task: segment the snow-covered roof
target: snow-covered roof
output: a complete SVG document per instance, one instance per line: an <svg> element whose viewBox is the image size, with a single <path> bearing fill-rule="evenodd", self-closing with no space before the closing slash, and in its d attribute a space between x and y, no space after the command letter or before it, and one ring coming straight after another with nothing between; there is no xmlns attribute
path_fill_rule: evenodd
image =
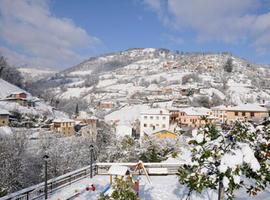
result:
<svg viewBox="0 0 270 200"><path fill-rule="evenodd" d="M167 109L155 108L151 108L153 109L148 109L141 112L141 115L170 115L169 111Z"/></svg>
<svg viewBox="0 0 270 200"><path fill-rule="evenodd" d="M115 121L119 121L119 124L125 125L129 125L137 119L139 119L141 111L143 110L147 110L149 107L145 105L134 105L132 106L126 106L105 116L105 120L106 122Z"/></svg>
<svg viewBox="0 0 270 200"><path fill-rule="evenodd" d="M261 112L268 112L267 108L261 106L257 104L243 104L235 106L231 107L228 107L227 110L230 111L246 111Z"/></svg>
<svg viewBox="0 0 270 200"><path fill-rule="evenodd" d="M184 112L188 115L197 116L202 116L209 115L206 113L212 110L206 108L200 107L197 108L193 107L187 107L189 108L184 108L183 107L182 112Z"/></svg>
<svg viewBox="0 0 270 200"><path fill-rule="evenodd" d="M229 107L224 105L220 105L218 106L213 107L210 109L215 110L225 110Z"/></svg>
<svg viewBox="0 0 270 200"><path fill-rule="evenodd" d="M53 122L57 123L70 122L76 122L74 120L70 119L62 118L58 118L60 119L54 119Z"/></svg>
<svg viewBox="0 0 270 200"><path fill-rule="evenodd" d="M10 115L10 114L7 110L3 109L0 108L0 115Z"/></svg>
<svg viewBox="0 0 270 200"><path fill-rule="evenodd" d="M11 94L18 93L23 93L21 92L28 94L26 95L30 95L30 94L18 87L2 79L0 79L0 98L5 98Z"/></svg>
<svg viewBox="0 0 270 200"><path fill-rule="evenodd" d="M78 117L78 119L88 119L97 120L98 118L94 116L90 116L87 112L83 111L80 111Z"/></svg>
<svg viewBox="0 0 270 200"><path fill-rule="evenodd" d="M132 134L132 128L131 126L123 125L118 125L116 128L116 135L119 136L124 136L126 135L131 136Z"/></svg>
<svg viewBox="0 0 270 200"><path fill-rule="evenodd" d="M108 174L113 175L117 175L122 176L126 175L126 174L129 169L127 166L116 165L112 165L109 170L108 173Z"/></svg>

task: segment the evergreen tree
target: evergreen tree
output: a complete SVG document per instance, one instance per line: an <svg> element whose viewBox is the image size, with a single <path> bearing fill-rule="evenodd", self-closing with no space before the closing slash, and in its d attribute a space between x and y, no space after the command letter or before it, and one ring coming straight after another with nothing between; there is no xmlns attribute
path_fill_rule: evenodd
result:
<svg viewBox="0 0 270 200"><path fill-rule="evenodd" d="M75 110L75 116L78 116L79 114L79 107L77 102Z"/></svg>
<svg viewBox="0 0 270 200"><path fill-rule="evenodd" d="M189 142L191 147L192 157L192 162L179 168L178 173L179 180L181 184L185 184L190 189L190 195L192 191L202 192L205 188L215 189L219 188L219 200L223 199L225 194L229 200L234 199L234 191L242 187L246 188L248 193L251 195L255 195L260 191L264 190L270 182L270 168L269 164L270 160L270 148L269 144L270 138L269 133L270 129L266 126L260 126L256 129L252 124L236 122L236 124L228 131L218 131L214 125L208 124L203 128L198 131L192 131L193 139ZM248 182L246 178L250 179Z"/></svg>
<svg viewBox="0 0 270 200"><path fill-rule="evenodd" d="M99 199L100 200L136 200L137 198L137 197L133 188L133 184L130 177L125 180L116 178L114 183L112 187L113 189L113 191L110 197L109 196L105 196L101 195Z"/></svg>
<svg viewBox="0 0 270 200"><path fill-rule="evenodd" d="M231 73L233 69L233 62L232 58L228 58L228 59L224 66L224 70L229 73Z"/></svg>

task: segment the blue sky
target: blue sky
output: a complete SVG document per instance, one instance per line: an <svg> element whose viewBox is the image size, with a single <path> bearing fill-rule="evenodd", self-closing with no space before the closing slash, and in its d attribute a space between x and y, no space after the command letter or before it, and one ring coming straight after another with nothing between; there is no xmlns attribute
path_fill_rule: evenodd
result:
<svg viewBox="0 0 270 200"><path fill-rule="evenodd" d="M191 52L198 51L222 52L227 51L256 63L270 64L270 8L270 2L265 0L174 0L89 0L0 0L0 53L7 57L9 62L14 65L28 65L45 67L66 68L78 63L91 56L138 47L152 47Z"/></svg>

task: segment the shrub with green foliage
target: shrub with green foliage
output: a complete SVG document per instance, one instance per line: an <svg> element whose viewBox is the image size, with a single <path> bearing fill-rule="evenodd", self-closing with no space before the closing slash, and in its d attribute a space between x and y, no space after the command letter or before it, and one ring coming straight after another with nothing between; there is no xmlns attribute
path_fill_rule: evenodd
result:
<svg viewBox="0 0 270 200"><path fill-rule="evenodd" d="M113 190L111 196L105 195L107 196L101 195L99 198L99 200L136 200L137 198L137 197L133 188L133 184L130 178L125 179L127 180L116 178L115 177L115 181L112 186Z"/></svg>
<svg viewBox="0 0 270 200"><path fill-rule="evenodd" d="M242 187L247 189L247 192L251 195L255 195L260 191L264 190L270 183L270 142L269 127L264 125L256 127L249 123L236 122L234 126L230 130L222 131L218 130L214 125L209 124L197 131L193 131L193 139L189 141L190 147L192 154L192 162L185 165L179 168L178 173L179 180L181 184L185 184L189 188L190 192L195 191L200 193L207 188L212 189L216 189L220 186L219 195L222 200L225 192L227 199L232 200L234 197L234 191Z"/></svg>

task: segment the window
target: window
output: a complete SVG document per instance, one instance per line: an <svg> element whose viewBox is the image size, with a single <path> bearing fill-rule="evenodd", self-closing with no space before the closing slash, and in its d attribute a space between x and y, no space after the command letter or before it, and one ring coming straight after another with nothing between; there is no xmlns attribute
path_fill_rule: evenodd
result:
<svg viewBox="0 0 270 200"><path fill-rule="evenodd" d="M150 119L153 119L153 116L150 116Z"/></svg>
<svg viewBox="0 0 270 200"><path fill-rule="evenodd" d="M147 119L147 116L144 116L144 119Z"/></svg>
<svg viewBox="0 0 270 200"><path fill-rule="evenodd" d="M252 111L250 114L251 117L254 117L255 115L254 111L253 113Z"/></svg>
<svg viewBox="0 0 270 200"><path fill-rule="evenodd" d="M238 112L235 112L235 116L238 116Z"/></svg>
<svg viewBox="0 0 270 200"><path fill-rule="evenodd" d="M244 112L242 112L242 116L246 116L246 113Z"/></svg>
<svg viewBox="0 0 270 200"><path fill-rule="evenodd" d="M157 128L159 125L160 124L156 124Z"/></svg>
<svg viewBox="0 0 270 200"><path fill-rule="evenodd" d="M147 127L147 124L144 124L144 127Z"/></svg>
<svg viewBox="0 0 270 200"><path fill-rule="evenodd" d="M165 124L164 125L163 123L162 128L165 128Z"/></svg>
<svg viewBox="0 0 270 200"><path fill-rule="evenodd" d="M156 116L156 119L159 120L159 116Z"/></svg>
<svg viewBox="0 0 270 200"><path fill-rule="evenodd" d="M166 117L163 117L163 120L166 120Z"/></svg>

